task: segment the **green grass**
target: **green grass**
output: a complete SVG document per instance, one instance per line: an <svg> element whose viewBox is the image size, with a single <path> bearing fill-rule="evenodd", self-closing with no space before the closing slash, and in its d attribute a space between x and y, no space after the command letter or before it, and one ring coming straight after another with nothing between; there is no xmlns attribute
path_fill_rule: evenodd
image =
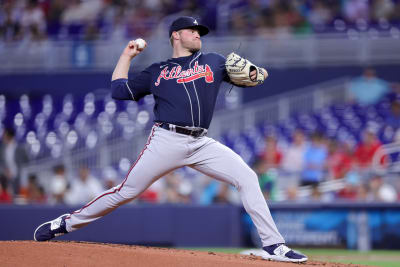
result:
<svg viewBox="0 0 400 267"><path fill-rule="evenodd" d="M317 261L324 261L350 264L348 263L363 265L373 266L390 267L400 267L400 251L386 250L375 250L367 252L361 252L353 250L337 249L307 249L301 248L299 249L295 248L308 256L310 260ZM239 253L247 248L184 248L184 249L204 251L220 252L225 253Z"/></svg>

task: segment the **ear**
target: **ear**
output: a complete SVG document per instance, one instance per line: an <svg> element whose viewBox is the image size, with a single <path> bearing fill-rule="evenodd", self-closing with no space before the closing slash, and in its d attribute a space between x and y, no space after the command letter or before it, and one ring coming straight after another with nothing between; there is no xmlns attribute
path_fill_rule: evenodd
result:
<svg viewBox="0 0 400 267"><path fill-rule="evenodd" d="M173 31L175 32L172 32L172 35L173 39L178 40L180 39L180 36L178 32L177 31Z"/></svg>

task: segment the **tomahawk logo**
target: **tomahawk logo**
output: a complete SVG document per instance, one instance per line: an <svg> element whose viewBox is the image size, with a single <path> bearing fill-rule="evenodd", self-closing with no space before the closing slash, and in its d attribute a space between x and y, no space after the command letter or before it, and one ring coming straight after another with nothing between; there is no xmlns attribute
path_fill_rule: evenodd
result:
<svg viewBox="0 0 400 267"><path fill-rule="evenodd" d="M196 61L193 68L190 68L186 70L182 70L180 66L175 66L169 71L168 66L161 70L160 74L155 82L155 86L159 85L162 79L166 80L175 79L177 83L187 83L204 77L207 83L213 83L214 79L213 71L211 69L209 65L198 65L198 61Z"/></svg>

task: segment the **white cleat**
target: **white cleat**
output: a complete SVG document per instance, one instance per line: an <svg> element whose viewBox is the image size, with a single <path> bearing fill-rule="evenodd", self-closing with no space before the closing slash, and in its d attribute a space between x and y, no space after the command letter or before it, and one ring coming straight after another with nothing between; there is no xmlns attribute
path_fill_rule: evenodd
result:
<svg viewBox="0 0 400 267"><path fill-rule="evenodd" d="M258 255L260 256L264 259L268 260L284 262L291 262L298 263L305 262L309 259L304 255L298 252L296 252L286 246L287 245L281 244L277 244L269 247L264 247L260 254ZM269 251L272 252L272 253L267 252Z"/></svg>

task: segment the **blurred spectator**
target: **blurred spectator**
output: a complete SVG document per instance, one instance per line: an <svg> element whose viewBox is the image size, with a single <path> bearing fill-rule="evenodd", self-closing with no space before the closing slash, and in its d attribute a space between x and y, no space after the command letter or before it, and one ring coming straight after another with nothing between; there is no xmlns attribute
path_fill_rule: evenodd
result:
<svg viewBox="0 0 400 267"><path fill-rule="evenodd" d="M304 133L300 130L296 130L293 134L292 142L287 149L283 154L282 165L282 174L286 180L278 182L282 182L288 186L298 186L300 178L304 165L304 160L306 148L306 145Z"/></svg>
<svg viewBox="0 0 400 267"><path fill-rule="evenodd" d="M0 174L0 203L12 203L12 196L10 192L9 193L8 184L8 180L4 175Z"/></svg>
<svg viewBox="0 0 400 267"><path fill-rule="evenodd" d="M21 27L20 20L22 11L21 7L17 5L16 1L2 1L4 2L0 7L0 38L6 41L12 41L18 39L18 36L21 36L20 31L21 33Z"/></svg>
<svg viewBox="0 0 400 267"><path fill-rule="evenodd" d="M94 22L92 22L87 24L84 32L84 36L83 37L84 41L93 41L99 39L99 30L96 23Z"/></svg>
<svg viewBox="0 0 400 267"><path fill-rule="evenodd" d="M83 1L77 0L67 1L67 5L65 10L61 16L61 20L63 24L67 27L69 35L74 38L81 36L87 37L89 32L89 36L93 36L91 33L97 32L97 29L92 27L96 27L94 23L97 19L103 7L103 1L99 0L91 0ZM86 36L85 35L85 28L93 28L87 30Z"/></svg>
<svg viewBox="0 0 400 267"><path fill-rule="evenodd" d="M127 30L129 36L137 36L148 37L151 32L151 27L155 27L158 23L156 23L157 17L152 11L141 2L137 2L134 9L128 9L127 16Z"/></svg>
<svg viewBox="0 0 400 267"><path fill-rule="evenodd" d="M56 165L53 170L54 174L51 179L50 182L49 190L50 198L50 202L56 204L60 203L64 203L64 199L65 195L67 192L69 185L66 175L66 173L64 165Z"/></svg>
<svg viewBox="0 0 400 267"><path fill-rule="evenodd" d="M291 31L291 26L293 14L293 10L289 2L283 1L277 1L277 2L273 9L274 11L273 22L276 29L276 33L280 35L285 35L290 33Z"/></svg>
<svg viewBox="0 0 400 267"><path fill-rule="evenodd" d="M340 179L345 177L352 167L353 161L353 152L351 146L348 142L343 142L339 143L339 141L335 140L331 140L329 146L329 153L327 161L329 176L332 179Z"/></svg>
<svg viewBox="0 0 400 267"><path fill-rule="evenodd" d="M107 190L112 188L116 186L117 184L118 178L118 174L116 170L114 168L110 167L106 167L103 172L102 179L103 177L104 188Z"/></svg>
<svg viewBox="0 0 400 267"><path fill-rule="evenodd" d="M209 205L215 203L228 203L237 204L240 200L239 201L240 196L239 196L237 191L232 185L213 179L209 177L204 177L208 180L202 191L199 202L204 205Z"/></svg>
<svg viewBox="0 0 400 267"><path fill-rule="evenodd" d="M59 34L61 29L61 18L63 13L66 8L67 3L63 0L52 0L49 7L47 14L47 31L50 36L55 36L56 38Z"/></svg>
<svg viewBox="0 0 400 267"><path fill-rule="evenodd" d="M191 195L193 191L192 185L185 179L176 172L171 172L161 179L165 179L165 189L166 195L165 202L170 203L189 203L191 200ZM211 202L212 200L212 196L210 200Z"/></svg>
<svg viewBox="0 0 400 267"><path fill-rule="evenodd" d="M253 167L254 171L256 172L259 179L259 184L265 199L270 200L276 200L277 182L277 175L278 177L277 169L273 168L268 168L268 165L262 160L258 160ZM281 177L278 179L283 179L287 177L285 177ZM282 181L285 182L287 181Z"/></svg>
<svg viewBox="0 0 400 267"><path fill-rule="evenodd" d="M148 189L143 192L143 193L138 196L137 200L140 202L154 203L158 203L158 196L156 192L150 189Z"/></svg>
<svg viewBox="0 0 400 267"><path fill-rule="evenodd" d="M349 88L349 92L353 100L357 103L363 106L373 105L379 102L385 95L389 93L390 89L389 88L389 84L385 81L377 77L374 68L366 68L364 71L362 76L351 81Z"/></svg>
<svg viewBox="0 0 400 267"><path fill-rule="evenodd" d="M394 135L393 142L398 143L400 144L400 129L398 129L395 133Z"/></svg>
<svg viewBox="0 0 400 267"><path fill-rule="evenodd" d="M127 36L150 36L157 33L157 24L165 22L170 18L179 15L190 15L205 21L212 30L220 34L249 35L257 34L259 36L282 35L296 33L342 31L346 29L346 24L355 25L360 30L368 30L368 24L378 24L381 30L388 30L391 24L397 23L400 18L400 5L397 0L356 0L336 1L330 0L306 1L302 0L284 1L261 1L257 0L237 1L202 1L192 0L188 1L170 0L135 1L71 0L72 1L56 0L51 1L25 0L18 1L10 0L3 0L0 6L0 38L8 41L23 39L40 40L47 37L54 39L65 39L96 40L103 36L110 40Z"/></svg>
<svg viewBox="0 0 400 267"><path fill-rule="evenodd" d="M367 131L364 131L362 136L362 140L356 147L354 154L354 158L356 166L357 168L358 166L359 171L366 172L370 171L372 161L373 157L377 150L381 147L381 143L377 137L375 133L370 130L365 130ZM384 157L381 161L381 164L384 164Z"/></svg>
<svg viewBox="0 0 400 267"><path fill-rule="evenodd" d="M286 193L286 199L289 201L298 201L298 187L292 186L291 186L287 188Z"/></svg>
<svg viewBox="0 0 400 267"><path fill-rule="evenodd" d="M325 1L317 0L314 5L311 9L309 13L309 20L313 27L316 31L322 31L331 20L332 18L332 13L328 6L326 5Z"/></svg>
<svg viewBox="0 0 400 267"><path fill-rule="evenodd" d="M211 204L214 198L217 194L219 190L219 187L220 183L215 180L208 178L209 179L202 191L202 193L200 197L200 204L207 205Z"/></svg>
<svg viewBox="0 0 400 267"><path fill-rule="evenodd" d="M383 20L388 21L392 16L394 12L395 5L393 1L389 0L373 0L372 2L371 9L371 13L372 19L376 22L382 21Z"/></svg>
<svg viewBox="0 0 400 267"><path fill-rule="evenodd" d="M364 20L365 22L369 20L369 5L368 1L364 0L348 0L343 2L344 4L344 15L347 20L354 23L360 20Z"/></svg>
<svg viewBox="0 0 400 267"><path fill-rule="evenodd" d="M20 187L21 169L28 161L28 155L24 145L18 143L15 139L15 132L13 128L8 128L4 130L2 141L0 145L0 175L4 175L12 185L13 190L14 194L18 194Z"/></svg>
<svg viewBox="0 0 400 267"><path fill-rule="evenodd" d="M372 198L371 194L369 190L369 185L365 183L363 183L359 185L357 189L357 200L361 202L369 202L373 199Z"/></svg>
<svg viewBox="0 0 400 267"><path fill-rule="evenodd" d="M43 186L40 185L38 181L37 176L33 174L30 174L28 178L28 184L26 188L22 190L22 191L21 195L25 198L26 202L30 204L45 204L47 201L47 197L44 190Z"/></svg>
<svg viewBox="0 0 400 267"><path fill-rule="evenodd" d="M38 0L28 0L24 9L23 10L21 19L22 33L23 35L31 40L36 41L43 40L46 36L46 22L44 13L40 5Z"/></svg>
<svg viewBox="0 0 400 267"><path fill-rule="evenodd" d="M266 140L265 141L265 149L262 155L260 155L261 160L265 166L266 171L271 168L275 168L279 167L280 164L282 159L282 154L278 148L276 138L273 136L267 136Z"/></svg>
<svg viewBox="0 0 400 267"><path fill-rule="evenodd" d="M354 171L351 171L346 175L345 180L344 188L343 188L337 192L337 198L344 200L353 201L357 200L359 192L358 186L359 188L360 184L360 177L358 173Z"/></svg>
<svg viewBox="0 0 400 267"><path fill-rule="evenodd" d="M389 95L389 99L393 102L394 101L400 102L400 83L396 82L392 83L392 90ZM400 9L400 2L399 4L399 11Z"/></svg>
<svg viewBox="0 0 400 267"><path fill-rule="evenodd" d="M157 180L148 188L141 194L138 196L137 200L140 202L158 203L161 202L167 202L171 201L168 198L168 193L169 193L167 188L165 188L167 183L169 183L165 180L169 180L174 181L174 185L179 186L181 181L180 178L181 178L177 173L173 172L172 172L161 178ZM178 190L174 193L178 194ZM177 195L178 199L180 197ZM180 201L179 199L178 202Z"/></svg>
<svg viewBox="0 0 400 267"><path fill-rule="evenodd" d="M391 109L389 115L388 113L385 120L386 124L387 125L393 127L394 130L400 129L400 102L398 101L393 101L391 104Z"/></svg>
<svg viewBox="0 0 400 267"><path fill-rule="evenodd" d="M238 11L234 11L231 15L231 31L233 35L246 35L246 34L248 31L248 25L242 12Z"/></svg>
<svg viewBox="0 0 400 267"><path fill-rule="evenodd" d="M221 183L219 187L219 189L217 193L214 197L212 202L215 203L220 203L218 204L225 203L229 203L229 190L230 185L226 183Z"/></svg>
<svg viewBox="0 0 400 267"><path fill-rule="evenodd" d="M79 170L79 178L72 181L70 189L65 196L65 200L66 204L75 205L84 204L90 201L94 198L102 193L104 189L99 180L95 177L90 174L90 170L86 167L81 167Z"/></svg>
<svg viewBox="0 0 400 267"><path fill-rule="evenodd" d="M311 192L310 196L308 200L313 202L317 202L321 201L322 195L321 190L320 192L319 188L317 184L313 184L311 188Z"/></svg>
<svg viewBox="0 0 400 267"><path fill-rule="evenodd" d="M327 149L322 135L318 133L314 133L311 137L311 142L306 149L304 159L304 169L302 173L301 181L301 185L312 185L320 183L323 179L327 156Z"/></svg>
<svg viewBox="0 0 400 267"><path fill-rule="evenodd" d="M320 188L317 184L313 184L312 186L311 184L311 191L310 196L306 198L306 201L317 202L327 202L332 201L332 195L329 193L325 193L321 192Z"/></svg>
<svg viewBox="0 0 400 267"><path fill-rule="evenodd" d="M398 199L398 194L393 186L385 182L382 176L378 175L374 175L370 178L369 182L369 186L371 191L372 198L374 201L389 202L396 202Z"/></svg>

